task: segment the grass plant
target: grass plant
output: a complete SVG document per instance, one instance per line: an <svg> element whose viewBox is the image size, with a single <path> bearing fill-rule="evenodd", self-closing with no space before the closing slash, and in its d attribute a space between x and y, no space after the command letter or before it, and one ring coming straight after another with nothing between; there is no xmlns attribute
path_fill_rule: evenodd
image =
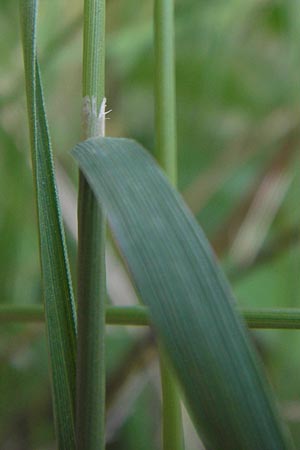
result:
<svg viewBox="0 0 300 450"><path fill-rule="evenodd" d="M186 407L202 445L208 450L289 450L297 447L290 435L274 394L262 367L260 356L248 333L248 328L300 330L300 309L286 307L258 308L240 307L224 272L196 218L191 213L178 191L175 65L174 0L154 0L153 19L154 77L154 131L147 144L154 144L153 156L135 140L117 137L105 137L106 0L83 0L82 119L82 139L64 159L70 165L72 160L79 166L77 272L73 274L77 286L75 300L70 267L74 257L69 259L57 187L58 178L55 169L37 49L38 0L19 0L28 117L40 260L42 304L3 301L0 305L0 325L14 324L13 333L24 333L24 323L45 323L56 445L59 450L115 450L105 431L110 428L110 409L105 397L106 377L111 375L110 364L120 350L108 351L111 336L106 325L119 325L124 343L137 341L124 331L125 326L151 327L157 338L161 377L161 436L147 440L143 434L141 443L135 428L131 448L147 449L156 446L165 450L182 450L189 447L181 412L181 402ZM108 223L118 255L118 263L124 267L141 303L128 306L114 304L107 292L105 258ZM265 180L272 175L275 185L284 173L291 174L292 168L288 155L294 155L297 143L297 125L285 126L280 121L278 136L272 137L279 155L266 165L262 181L254 189L254 197L259 196ZM41 60L48 64L54 49L61 47L80 26L77 14L70 26L49 44ZM130 55L123 68L124 72L134 65L137 52L126 53L126 43L115 38L115 55ZM148 34L133 26L126 36L132 46L147 45ZM134 400L138 382L131 389L114 417L112 429ZM185 33L185 22L193 28L194 19L187 6L179 6L179 33ZM189 195L196 211L202 184L198 177ZM215 42L221 41L228 25L221 12L223 32L215 22ZM208 84L218 75L226 82L226 76L207 63ZM14 83L14 95L9 94L0 104L5 107L18 98L20 85ZM180 60L188 77L197 67L184 63L187 57L184 51ZM257 237L256 259L264 258L263 242ZM227 223L247 223L247 216L236 217L234 212ZM246 163L233 149L231 155L237 168ZM264 236L268 234L271 218L258 209L264 223L268 223ZM217 164L211 173L220 174L222 184L226 183L222 168ZM275 27L281 12L276 10L268 26ZM221 235L222 245L231 255L227 236ZM119 90L111 103L120 104L123 93ZM127 3L121 13L130 21L130 9ZM263 125L264 142L269 141L268 127ZM131 381L127 373L117 391ZM247 273L247 267L234 267L237 273ZM294 183L292 174L283 198ZM283 199L277 198L276 211L280 209ZM230 52L235 45L231 43L223 52ZM145 78L151 72L145 62ZM203 15L211 9L203 4ZM250 144L247 160L254 152ZM211 192L216 189L208 180Z"/></svg>

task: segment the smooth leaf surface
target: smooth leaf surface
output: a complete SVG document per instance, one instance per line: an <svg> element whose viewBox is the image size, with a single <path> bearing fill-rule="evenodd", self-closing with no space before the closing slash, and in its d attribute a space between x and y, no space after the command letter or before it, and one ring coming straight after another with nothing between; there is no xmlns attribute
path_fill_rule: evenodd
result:
<svg viewBox="0 0 300 450"><path fill-rule="evenodd" d="M207 449L234 450L278 450L293 448L278 416L273 398L247 334L243 321L234 310L234 301L229 287L199 226L184 204L179 194L171 187L166 178L153 160L138 143L126 139L99 138L86 141L75 146L73 153L98 198L106 207L110 224L143 302L149 307L151 319L164 344L179 381L191 415Z"/></svg>
<svg viewBox="0 0 300 450"><path fill-rule="evenodd" d="M23 39L26 88L32 153L32 161L36 198L38 222L40 254L48 344L51 370L54 413L57 438L59 449L71 450L75 448L74 412L75 404L76 328L73 296L70 278L70 274L65 244L65 240L55 183L52 153L46 117L40 75L36 55L36 28L37 2L33 0L21 0L21 19Z"/></svg>

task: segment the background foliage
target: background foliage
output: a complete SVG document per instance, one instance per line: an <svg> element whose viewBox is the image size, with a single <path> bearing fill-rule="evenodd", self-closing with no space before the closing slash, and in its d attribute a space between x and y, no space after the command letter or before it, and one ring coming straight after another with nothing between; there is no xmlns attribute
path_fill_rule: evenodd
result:
<svg viewBox="0 0 300 450"><path fill-rule="evenodd" d="M300 137L300 60L300 5L292 0L236 0L222 1L176 0L177 104L179 159L179 187L213 244L233 284L234 291L242 306L264 306L297 307L299 303L299 173L298 148ZM0 43L1 64L0 75L0 200L0 302L20 304L41 303L41 293L32 183L31 179L20 38L18 1L2 0L0 7L0 24L3 38ZM41 66L60 185L70 253L75 261L75 190L77 171L68 151L80 140L81 78L81 25L82 1L54 1L40 1L39 40ZM153 76L152 3L134 0L107 0L107 63L106 94L111 112L107 127L107 135L135 137L148 148L153 148ZM1 325L0 356L0 443L2 449L52 449L54 444L44 331L42 324ZM159 438L159 392L153 338L147 331L107 327L108 347L108 449L157 449ZM300 445L299 331L260 331L252 334L263 359L296 443ZM109 293L111 301L126 304L136 301L112 247L109 251ZM200 449L200 445L186 418L187 448Z"/></svg>

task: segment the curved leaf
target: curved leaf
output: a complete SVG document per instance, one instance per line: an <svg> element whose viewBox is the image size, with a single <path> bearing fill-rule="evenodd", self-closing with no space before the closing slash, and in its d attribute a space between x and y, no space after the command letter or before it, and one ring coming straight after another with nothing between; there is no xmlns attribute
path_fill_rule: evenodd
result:
<svg viewBox="0 0 300 450"><path fill-rule="evenodd" d="M249 339L243 322L234 309L234 301L229 287L214 257L204 234L176 191L171 186L152 158L136 142L125 139L99 138L86 141L75 146L73 153L96 195L106 207L110 224L143 302L149 306L151 319L163 342L182 388L186 402L195 424L208 449L237 450L281 450L290 448L289 440L278 417L272 397Z"/></svg>

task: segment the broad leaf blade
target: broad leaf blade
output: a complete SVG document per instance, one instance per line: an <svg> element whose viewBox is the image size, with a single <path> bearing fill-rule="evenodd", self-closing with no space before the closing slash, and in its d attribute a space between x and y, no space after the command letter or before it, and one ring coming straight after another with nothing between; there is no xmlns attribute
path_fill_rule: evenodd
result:
<svg viewBox="0 0 300 450"><path fill-rule="evenodd" d="M65 240L55 183L52 153L45 111L39 70L36 57L36 26L37 2L33 0L20 0L23 41L27 99L31 142L33 172L36 196L39 236L40 255L45 306L45 310L48 344L51 369L54 413L57 438L59 449L71 450L75 448L74 412L75 404L76 342L76 329L73 298L68 261L65 245Z"/></svg>
<svg viewBox="0 0 300 450"><path fill-rule="evenodd" d="M233 308L234 302L230 289L215 260L205 236L177 193L170 185L151 157L136 142L125 139L100 138L86 141L76 146L73 153L96 195L106 207L110 224L142 299L149 307L152 321L162 339L181 385L187 404L197 428L209 449L236 450L279 450L291 448L280 421L273 400L242 321Z"/></svg>

